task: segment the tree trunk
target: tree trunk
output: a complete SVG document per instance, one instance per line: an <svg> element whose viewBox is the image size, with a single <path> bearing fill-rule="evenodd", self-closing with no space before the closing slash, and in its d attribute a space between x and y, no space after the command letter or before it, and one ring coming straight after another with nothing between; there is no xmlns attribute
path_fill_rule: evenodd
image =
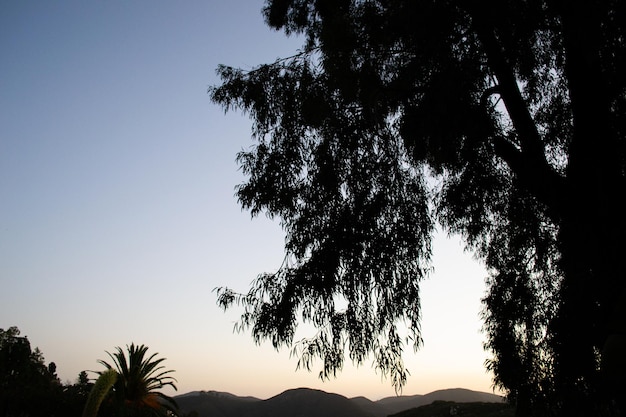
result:
<svg viewBox="0 0 626 417"><path fill-rule="evenodd" d="M611 94L608 90L600 55L600 22L588 2L571 1L563 9L563 27L566 61L574 128L567 170L567 199L560 226L561 260L564 277L561 289L559 311L553 326L552 346L555 354L556 386L563 409L563 415L615 415L619 390L623 390L624 368L620 369L616 351L626 352L619 331L624 321L622 304L625 291L625 271L622 267L626 246L624 240L626 230L624 216L626 207L622 201L625 191L618 137L611 124ZM604 370L600 372L600 359L601 355Z"/></svg>

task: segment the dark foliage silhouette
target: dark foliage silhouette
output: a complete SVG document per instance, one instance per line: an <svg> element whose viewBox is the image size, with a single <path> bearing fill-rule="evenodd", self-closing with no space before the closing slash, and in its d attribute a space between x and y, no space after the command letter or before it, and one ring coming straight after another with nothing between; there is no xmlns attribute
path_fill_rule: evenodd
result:
<svg viewBox="0 0 626 417"><path fill-rule="evenodd" d="M21 336L18 327L11 327L6 330L0 328L0 416L18 416L22 415L37 416L45 416L54 415L59 411L62 388L60 382L54 372L57 366L52 363L46 367L42 352L37 347L33 350L27 337Z"/></svg>
<svg viewBox="0 0 626 417"><path fill-rule="evenodd" d="M32 349L27 336L20 336L20 330L16 327L11 327L6 330L0 328L0 416L4 417L23 416L72 416L79 417L91 386L85 372L81 372L75 384L62 384L56 375L56 366L54 362L45 365L43 353L37 348Z"/></svg>
<svg viewBox="0 0 626 417"><path fill-rule="evenodd" d="M286 233L286 261L276 272L259 275L246 295L219 288L219 303L225 308L236 302L244 307L239 328L250 328L255 341L270 340L275 347L292 346L307 369L316 357L322 360L321 376L327 378L343 367L344 349L350 359L361 364L369 354L397 388L407 381L401 354L405 346L396 326L403 319L410 329L410 344L420 347L419 281L429 272L432 233L437 221L450 233L458 233L489 269L488 292L484 300L485 329L492 357L487 364L498 387L505 388L519 415L620 415L625 413L626 383L626 271L621 264L625 250L624 157L626 122L626 5L623 1L403 0L269 0L263 10L267 24L274 29L303 36L304 46L296 55L248 70L222 66L217 70L224 83L210 89L212 99L226 110L241 109L252 118L256 146L237 155L248 181L238 187L237 196L245 209L279 218ZM294 330L300 320L316 325L318 334L296 343Z"/></svg>
<svg viewBox="0 0 626 417"><path fill-rule="evenodd" d="M100 361L115 376L113 380L118 382L111 390L109 384L101 397L106 401L101 408L99 402L85 415L86 405L94 384L90 381L86 371L80 372L75 382L62 384L56 375L56 366L54 361L45 366L43 354L38 348L32 349L27 337L20 335L20 331L16 326L5 330L0 328L0 417L52 417L56 416L79 417L83 415L116 416L176 416L177 406L175 400L157 391L161 387L170 386L176 389L175 380L169 375L173 370L163 370L162 362L165 358L155 359L157 353L146 357L147 346L128 346L128 360L120 348L112 355L113 365Z"/></svg>
<svg viewBox="0 0 626 417"><path fill-rule="evenodd" d="M176 390L176 379L169 375L174 370L165 370L162 364L165 358L154 359L158 354L147 355L148 346L143 345L136 345L132 343L127 349L128 356L119 346L114 354L107 352L112 361L112 365L103 359L98 361L107 369L101 375L111 370L117 371L117 377L112 389L112 396L109 405L114 415L133 416L169 416L177 414L177 405L174 399L157 390L169 385Z"/></svg>

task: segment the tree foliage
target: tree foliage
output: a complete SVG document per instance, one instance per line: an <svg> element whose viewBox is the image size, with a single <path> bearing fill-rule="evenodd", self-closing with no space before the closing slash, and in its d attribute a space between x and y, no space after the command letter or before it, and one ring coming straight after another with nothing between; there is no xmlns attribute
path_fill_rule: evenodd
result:
<svg viewBox="0 0 626 417"><path fill-rule="evenodd" d="M102 386L112 387L112 407L115 415L134 416L164 416L177 415L178 407L174 399L157 390L169 386L176 390L176 379L169 375L174 370L165 370L161 364L166 358L155 359L158 353L147 356L148 347L144 345L136 345L132 343L127 348L128 356L119 346L113 354L107 352L113 363L102 360L97 361L105 366L106 370L98 373L101 377L106 376ZM108 376L112 370L117 376L112 382Z"/></svg>
<svg viewBox="0 0 626 417"><path fill-rule="evenodd" d="M86 371L81 371L74 383L61 384L56 374L56 366L54 362L45 365L43 353L37 348L32 349L28 338L20 335L20 330L16 327L11 327L6 330L0 329L0 417L8 417L101 416L179 416L175 400L157 391L166 386L176 389L174 378L169 375L173 370L163 370L162 362L165 358L155 359L158 353L146 357L147 347L132 344L128 347L128 359L120 348L110 356L113 361L113 365L100 361L107 369L100 372L95 384L90 381Z"/></svg>
<svg viewBox="0 0 626 417"><path fill-rule="evenodd" d="M14 326L5 330L0 328L0 416L52 416L61 412L62 403L60 399L62 394L62 386L55 373L56 366L53 361L46 367L43 355L38 348L32 349L28 338L20 335L20 330Z"/></svg>
<svg viewBox="0 0 626 417"><path fill-rule="evenodd" d="M89 394L83 410L82 417L97 417L101 404L115 383L118 377L118 373L113 369L108 369L100 374L89 393Z"/></svg>
<svg viewBox="0 0 626 417"><path fill-rule="evenodd" d="M309 367L314 357L323 359L322 378L332 375L343 366L344 350L357 364L373 353L377 365L399 388L407 381L401 355L405 345L397 326L405 319L413 345L419 347L419 281L430 271L431 235L437 221L450 233L458 233L490 270L484 313L487 347L494 354L487 364L496 385L506 390L521 414L608 415L626 412L622 398L626 398L626 311L624 220L626 103L626 6L623 1L502 0L268 0L263 11L268 26L303 38L303 47L296 55L246 70L223 66L217 68L223 84L210 89L211 98L226 110L241 109L251 117L256 145L237 156L247 180L236 192L243 207L279 219L286 233L286 260L276 272L260 274L247 294L239 294L228 288L219 289L219 303L225 308L236 302L244 307L240 327L251 329L256 342L269 338L275 347L295 345L302 365ZM314 324L319 332L308 340L294 341L298 321Z"/></svg>

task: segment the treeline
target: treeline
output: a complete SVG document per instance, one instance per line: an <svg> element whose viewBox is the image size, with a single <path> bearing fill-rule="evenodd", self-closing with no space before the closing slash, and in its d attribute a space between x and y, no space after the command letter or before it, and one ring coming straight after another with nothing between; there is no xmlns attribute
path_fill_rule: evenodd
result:
<svg viewBox="0 0 626 417"><path fill-rule="evenodd" d="M80 372L74 383L68 382L62 383L56 373L56 364L52 362L46 363L42 352L36 347L32 349L28 338L20 335L20 330L16 327L11 327L6 330L0 328L0 417L53 417L57 416L70 417L95 416L102 417L124 416L129 417L161 416L166 417L192 417L193 413L187 416L179 412L178 407L175 400L158 391L165 386L170 386L176 390L175 379L169 375L174 370L166 370L161 364L165 358L155 358L157 354L147 355L148 346L131 344L127 348L127 352L118 347L114 354L109 354L112 363L102 360L98 361L106 370L94 372L92 381L85 371ZM102 389L102 380L105 374L112 375L111 383L100 394L90 394L99 385Z"/></svg>
<svg viewBox="0 0 626 417"><path fill-rule="evenodd" d="M11 327L6 330L0 328L0 416L4 417L23 416L44 416L48 417L59 416L81 416L86 399L93 384L85 371L81 371L74 383L62 383L56 373L56 366L54 362L45 363L43 353L36 347L32 348L27 336L20 336L20 330L16 327Z"/></svg>

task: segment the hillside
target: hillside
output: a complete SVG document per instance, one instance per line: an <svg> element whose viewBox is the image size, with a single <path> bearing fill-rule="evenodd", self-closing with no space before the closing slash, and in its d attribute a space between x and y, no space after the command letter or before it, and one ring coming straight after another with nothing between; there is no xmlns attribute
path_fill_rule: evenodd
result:
<svg viewBox="0 0 626 417"><path fill-rule="evenodd" d="M475 402L492 403L504 402L502 397L490 393L480 392L458 388L453 389L439 390L423 395L387 397L376 402L390 411L387 415L433 403L435 401L447 401L459 403Z"/></svg>
<svg viewBox="0 0 626 417"><path fill-rule="evenodd" d="M492 394L461 389L442 390L423 395L388 397L375 402L363 397L349 399L343 396L322 391L305 388L300 388L286 391L266 400L262 400L252 397L241 397L227 393L211 391L198 391L174 397L185 415L195 410L198 417L348 417L384 417L438 401L447 401L459 403L470 402L502 402L502 398Z"/></svg>
<svg viewBox="0 0 626 417"><path fill-rule="evenodd" d="M461 403L446 401L435 401L435 402L395 414L389 417L439 417L443 416L470 417L514 417L514 408L504 403L471 402L465 403Z"/></svg>
<svg viewBox="0 0 626 417"><path fill-rule="evenodd" d="M318 390L300 388L286 391L281 394L260 403L254 408L254 412L246 417L326 417L330 416L337 417L375 417L359 407L356 403L341 395L328 393Z"/></svg>
<svg viewBox="0 0 626 417"><path fill-rule="evenodd" d="M196 411L199 417L230 417L241 416L248 408L252 404L260 402L262 400L252 397L239 397L229 393L210 391L198 391L174 397L181 411L186 414L192 411Z"/></svg>

